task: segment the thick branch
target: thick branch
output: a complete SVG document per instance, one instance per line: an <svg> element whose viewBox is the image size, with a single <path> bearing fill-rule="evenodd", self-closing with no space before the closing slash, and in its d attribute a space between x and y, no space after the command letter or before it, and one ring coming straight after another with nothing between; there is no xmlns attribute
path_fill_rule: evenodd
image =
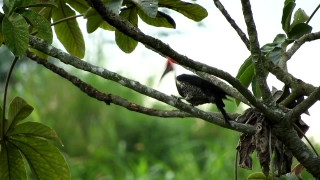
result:
<svg viewBox="0 0 320 180"><path fill-rule="evenodd" d="M115 14L110 10L105 7L100 0L86 0L90 6L96 9L103 19L123 33L128 36L150 47L150 49L155 49L168 57L171 57L181 65L189 67L197 71L201 71L218 77L225 80L239 91L252 105L256 107L270 119L278 119L279 117L276 113L269 109L262 103L257 100L247 88L242 85L240 81L234 78L233 76L226 72L218 69L199 62L194 61L190 59L185 56L179 54L167 45L161 41L150 36L144 34L137 28L132 25L127 21Z"/></svg>
<svg viewBox="0 0 320 180"><path fill-rule="evenodd" d="M234 29L238 34L241 39L244 43L249 51L250 51L250 42L246 36L246 35L236 23L231 17L227 11L224 7L219 0L213 0L215 5L216 5L216 6L221 12L229 23Z"/></svg>
<svg viewBox="0 0 320 180"><path fill-rule="evenodd" d="M274 106L276 105L274 101L270 90L267 84L266 78L266 74L265 74L263 65L261 57L260 45L259 44L258 37L251 9L251 5L249 1L250 0L241 0L245 22L247 26L248 36L249 34L250 45L251 49L250 49L252 57L252 60L255 67L255 72L257 80L261 93L263 99L269 107L270 106Z"/></svg>
<svg viewBox="0 0 320 180"><path fill-rule="evenodd" d="M47 54L58 59L65 64L69 64L77 68L85 71L90 72L104 78L111 80L131 89L140 93L158 100L177 108L189 113L196 117L197 117L214 124L241 132L250 133L254 133L255 131L254 127L233 122L231 121L232 127L228 126L223 119L213 115L212 113L208 113L193 107L175 99L160 92L143 85L136 81L131 80L127 78L123 77L116 73L108 71L108 70L91 64L87 62L81 60L76 57L62 51L63 50L58 49L44 41L34 37L30 36L29 43L31 47Z"/></svg>
<svg viewBox="0 0 320 180"><path fill-rule="evenodd" d="M272 127L272 132L277 136L292 153L297 160L315 177L319 179L320 179L320 170L319 166L320 162L320 158L315 155L302 140L298 137L297 133L292 126L288 126L287 124L281 124L281 127L277 126L276 125L273 129Z"/></svg>

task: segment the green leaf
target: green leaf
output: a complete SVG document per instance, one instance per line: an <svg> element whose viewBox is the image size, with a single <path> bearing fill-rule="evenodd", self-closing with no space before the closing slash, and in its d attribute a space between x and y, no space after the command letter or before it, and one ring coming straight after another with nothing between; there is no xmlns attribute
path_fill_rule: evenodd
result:
<svg viewBox="0 0 320 180"><path fill-rule="evenodd" d="M15 97L10 104L8 116L8 119L11 124L10 125L9 130L19 123L20 122L29 116L33 110L33 107L32 107L23 99L19 97Z"/></svg>
<svg viewBox="0 0 320 180"><path fill-rule="evenodd" d="M146 23L153 26L158 27L176 28L176 24L174 20L168 15L160 11L159 10L155 18L152 18L150 17L141 10L139 8L138 13L140 18Z"/></svg>
<svg viewBox="0 0 320 180"><path fill-rule="evenodd" d="M267 56L275 65L278 65L280 60L281 52L282 49L279 47L275 47L272 51L271 50Z"/></svg>
<svg viewBox="0 0 320 180"><path fill-rule="evenodd" d="M64 158L59 150L47 141L39 138L30 137L21 135L10 136L8 141L15 145L26 158L29 165L36 179L57 180L55 179L67 180L71 180L69 168Z"/></svg>
<svg viewBox="0 0 320 180"><path fill-rule="evenodd" d="M282 19L281 24L282 22L282 29L287 33L289 32L290 28L291 17L292 15L293 9L294 9L296 4L295 3L293 0L290 0L285 2L285 5L283 9Z"/></svg>
<svg viewBox="0 0 320 180"><path fill-rule="evenodd" d="M312 27L307 24L303 23L299 23L295 25L288 34L288 38L292 40L295 40L301 37L306 34L310 33L312 31Z"/></svg>
<svg viewBox="0 0 320 180"><path fill-rule="evenodd" d="M185 2L178 0L159 0L159 7L165 7L176 11L180 13L186 17L195 21L198 22L204 19L204 18L208 16L207 10L201 6L200 5L191 3Z"/></svg>
<svg viewBox="0 0 320 180"><path fill-rule="evenodd" d="M67 21L65 21L54 26L56 34L59 40L70 54L74 55L80 58L83 58L85 54L85 44L83 36L78 24L78 23L75 18L74 18ZM57 0L58 6L60 8L53 8L52 17L53 21L55 22L62 19L75 15L75 12L62 1L60 0L58 2Z"/></svg>
<svg viewBox="0 0 320 180"><path fill-rule="evenodd" d="M106 30L111 30L111 31L115 30L115 28L104 21L95 9L91 8L89 8L86 12L84 16L85 19L87 19L87 25L86 23L87 28L87 32L90 33L94 32L98 27L100 27Z"/></svg>
<svg viewBox="0 0 320 180"><path fill-rule="evenodd" d="M11 14L16 7L17 1L18 0L3 0L4 5L3 9L5 13L5 14L10 15L11 15Z"/></svg>
<svg viewBox="0 0 320 180"><path fill-rule="evenodd" d="M125 35L121 32L117 30L115 32L115 39L118 46L123 52L127 53L131 53L136 47L138 43L138 42L133 39L132 38ZM137 12L137 8L126 8L121 11L120 16L129 21L132 25L137 26L138 20Z"/></svg>
<svg viewBox="0 0 320 180"><path fill-rule="evenodd" d="M307 21L309 18L309 17L305 12L305 11L300 8L295 12L294 17L294 19L290 27L291 30L295 25L299 23L303 23Z"/></svg>
<svg viewBox="0 0 320 180"><path fill-rule="evenodd" d="M27 178L27 173L25 168L25 164L23 160L23 158L19 151L15 146L8 142L2 142L1 144L0 163L0 179L3 180L26 180Z"/></svg>
<svg viewBox="0 0 320 180"><path fill-rule="evenodd" d="M109 2L105 4L106 7L110 9L113 13L118 14L119 14L123 1L124 0L110 0L112 1L107 1Z"/></svg>
<svg viewBox="0 0 320 180"><path fill-rule="evenodd" d="M25 17L30 24L38 31L39 37L51 44L52 42L53 37L52 33L51 24L45 17L37 13L30 10L25 10L20 14Z"/></svg>
<svg viewBox="0 0 320 180"><path fill-rule="evenodd" d="M252 89L252 91L254 95L257 99L261 98L261 92L258 84L257 83L256 75L254 75L252 79L252 85L251 83Z"/></svg>
<svg viewBox="0 0 320 180"><path fill-rule="evenodd" d="M16 7L18 8L22 8L39 7L47 7L56 8L58 7L56 3L53 1L49 1L33 0L19 0L21 1L17 1Z"/></svg>
<svg viewBox="0 0 320 180"><path fill-rule="evenodd" d="M286 39L286 35L284 34L277 34L273 41L273 43L275 43L282 44Z"/></svg>
<svg viewBox="0 0 320 180"><path fill-rule="evenodd" d="M9 49L14 55L19 56L23 54L28 47L29 40L28 25L22 16L16 13L12 13L12 15L8 17L6 15L3 19L2 24L2 31L6 45Z"/></svg>
<svg viewBox="0 0 320 180"><path fill-rule="evenodd" d="M158 10L158 0L132 0L139 8L140 9L148 16L152 18L155 18L157 14Z"/></svg>
<svg viewBox="0 0 320 180"><path fill-rule="evenodd" d="M252 58L250 55L241 66L239 70L238 71L236 78L240 80L239 81L246 87L249 87L250 84L254 75L254 66L252 62ZM240 101L236 99L236 104L239 105L240 103Z"/></svg>
<svg viewBox="0 0 320 180"><path fill-rule="evenodd" d="M67 3L74 9L78 12L82 14L86 12L90 7L86 1L84 0L65 0L66 4Z"/></svg>
<svg viewBox="0 0 320 180"><path fill-rule="evenodd" d="M22 135L38 137L44 138L55 141L62 145L63 145L61 141L54 130L51 128L41 123L35 122L24 122L26 123L22 123L16 126L9 131L8 131L6 135L9 136L18 135Z"/></svg>

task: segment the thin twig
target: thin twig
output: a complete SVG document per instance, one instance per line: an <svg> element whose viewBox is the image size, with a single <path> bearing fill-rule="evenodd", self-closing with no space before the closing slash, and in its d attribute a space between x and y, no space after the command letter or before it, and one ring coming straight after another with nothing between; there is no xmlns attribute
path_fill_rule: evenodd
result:
<svg viewBox="0 0 320 180"><path fill-rule="evenodd" d="M4 140L5 132L4 133L5 129L5 125L4 127L5 119L5 114L6 104L7 92L8 86L12 72L15 65L19 57L15 56L17 57L14 57L13 61L8 72L7 77L5 83L4 91L2 112L1 127L1 138L2 142Z"/></svg>
<svg viewBox="0 0 320 180"><path fill-rule="evenodd" d="M229 23L234 29L238 34L241 39L246 46L249 51L250 51L250 42L246 36L246 35L236 23L231 17L227 11L219 0L213 0L215 5L216 5L216 6L221 12Z"/></svg>
<svg viewBox="0 0 320 180"><path fill-rule="evenodd" d="M308 24L318 10L320 8L320 4L319 4L310 16L306 22L306 24Z"/></svg>

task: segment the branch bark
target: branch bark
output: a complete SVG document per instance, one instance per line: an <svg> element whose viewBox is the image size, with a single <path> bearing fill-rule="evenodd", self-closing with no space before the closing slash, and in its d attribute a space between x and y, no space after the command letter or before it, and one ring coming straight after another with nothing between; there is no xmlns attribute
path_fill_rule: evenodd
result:
<svg viewBox="0 0 320 180"><path fill-rule="evenodd" d="M76 57L62 51L63 50L58 49L44 41L30 35L29 43L31 47L45 53L50 56L54 57L58 59L62 62L73 66L77 68L97 75L103 78L111 80L122 85L140 93L153 98L177 108L181 110L191 114L195 117L199 118L211 123L230 129L241 132L248 133L254 133L256 129L252 126L238 123L231 121L232 127L224 123L224 119L218 117L210 113L205 112L194 107L190 105L186 104L181 101L177 101L177 99L166 95L158 91L143 85L138 82L119 75L119 74L109 71L108 70L91 64L87 62L81 60Z"/></svg>

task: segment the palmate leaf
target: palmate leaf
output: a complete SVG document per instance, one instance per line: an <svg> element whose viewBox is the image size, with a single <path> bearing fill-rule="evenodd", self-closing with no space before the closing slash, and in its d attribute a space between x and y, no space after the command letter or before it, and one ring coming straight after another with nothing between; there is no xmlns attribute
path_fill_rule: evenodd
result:
<svg viewBox="0 0 320 180"><path fill-rule="evenodd" d="M121 32L117 30L115 32L115 39L118 46L123 52L127 53L131 53L136 47L138 43L138 42L133 39L130 37L125 35ZM137 26L138 22L137 8L135 7L131 8L127 8L122 10L120 14L120 16L129 21L132 25Z"/></svg>
<svg viewBox="0 0 320 180"><path fill-rule="evenodd" d="M10 123L10 126L8 130L9 130L13 129L15 125L16 125L30 115L33 110L33 107L32 107L23 99L19 97L15 97L10 104L8 116L8 119Z"/></svg>
<svg viewBox="0 0 320 180"><path fill-rule="evenodd" d="M41 123L35 122L27 122L19 124L18 125L8 131L6 135L8 136L19 135L23 135L30 136L39 137L55 141L62 145L62 143L61 141L54 130L51 128Z"/></svg>
<svg viewBox="0 0 320 180"><path fill-rule="evenodd" d="M12 144L9 142L3 142L3 140L1 144L0 163L0 179L3 180L26 180L27 178L27 174L22 156L18 149Z"/></svg>
<svg viewBox="0 0 320 180"><path fill-rule="evenodd" d="M28 29L28 25L23 17L19 14L13 12L11 16L4 16L3 20L2 21L2 34L4 38L6 45L9 49L14 55L19 56L23 54L28 47L29 37Z"/></svg>
<svg viewBox="0 0 320 180"><path fill-rule="evenodd" d="M9 137L8 141L16 146L25 157L32 171L34 176L36 176L36 179L57 180L55 179L67 180L71 180L69 168L63 156L59 150L47 141L39 138L20 135L15 135Z"/></svg>
<svg viewBox="0 0 320 180"><path fill-rule="evenodd" d="M185 2L178 0L159 0L158 5L160 7L165 7L176 11L182 14L186 17L195 21L198 22L202 20L206 17L208 16L207 10L201 6L200 5L191 3Z"/></svg>
<svg viewBox="0 0 320 180"><path fill-rule="evenodd" d="M65 21L54 26L56 34L59 40L65 48L69 53L76 56L80 58L83 58L85 54L85 44L83 36L76 19L71 19L67 21ZM52 14L52 18L55 22L68 17L76 15L74 14L76 13L61 0L59 0L58 2L57 0L58 8L53 8Z"/></svg>

